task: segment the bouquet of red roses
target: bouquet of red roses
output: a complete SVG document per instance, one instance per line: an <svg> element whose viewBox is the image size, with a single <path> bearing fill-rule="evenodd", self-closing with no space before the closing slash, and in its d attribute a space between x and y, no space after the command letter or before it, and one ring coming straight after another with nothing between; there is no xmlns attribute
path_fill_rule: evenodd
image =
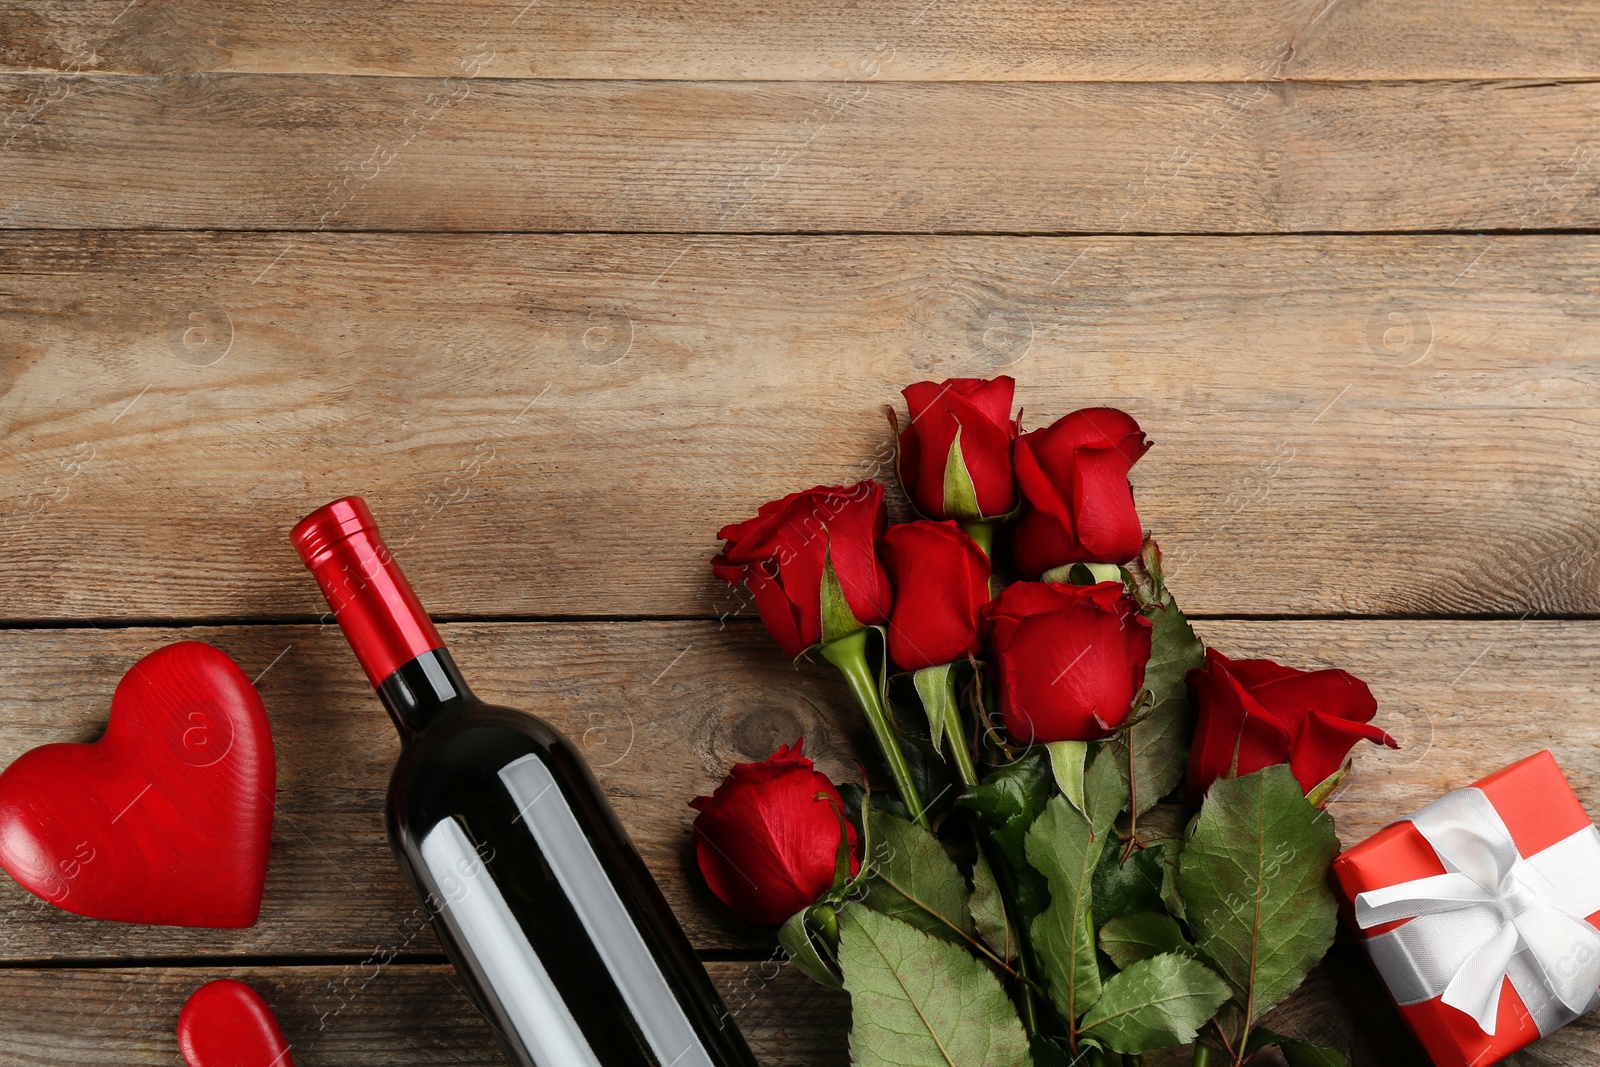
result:
<svg viewBox="0 0 1600 1067"><path fill-rule="evenodd" d="M920 382L904 390L910 424L897 430L899 479L918 519L889 526L883 488L876 481L797 492L722 530L715 575L747 588L766 627L789 656L817 656L841 670L864 715L894 792L835 786L803 757L799 740L760 763L737 765L712 796L694 799L697 861L712 891L748 922L778 928L782 946L807 975L851 995L853 1063L913 1067L1109 1064L1195 1041L1194 1062L1242 1064L1271 1044L1293 1064L1343 1064L1342 1055L1263 1030L1260 1016L1296 988L1332 942L1337 909L1326 876L1339 846L1324 806L1359 739L1395 746L1371 721L1377 706L1366 684L1341 670L1302 671L1265 660L1233 660L1201 643L1165 584L1159 547L1143 532L1127 476L1151 444L1128 413L1085 408L1028 434L1012 416L1013 379Z"/></svg>

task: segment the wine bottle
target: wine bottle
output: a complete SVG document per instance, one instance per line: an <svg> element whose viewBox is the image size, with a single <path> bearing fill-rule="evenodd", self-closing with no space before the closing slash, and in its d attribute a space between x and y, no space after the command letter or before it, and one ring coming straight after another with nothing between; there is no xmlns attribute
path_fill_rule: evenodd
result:
<svg viewBox="0 0 1600 1067"><path fill-rule="evenodd" d="M388 834L398 862L430 913L434 930L512 1063L532 1067L753 1067L756 1063L641 858L632 846L577 748L550 725L531 715L487 705L471 692L428 616L380 537L373 515L359 497L348 497L326 505L297 524L290 536L403 739L386 800Z"/></svg>

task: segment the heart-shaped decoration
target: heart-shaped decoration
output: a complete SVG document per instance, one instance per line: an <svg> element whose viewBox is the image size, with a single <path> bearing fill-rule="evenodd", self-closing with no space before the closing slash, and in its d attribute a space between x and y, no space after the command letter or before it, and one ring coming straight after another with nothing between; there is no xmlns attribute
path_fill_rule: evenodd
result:
<svg viewBox="0 0 1600 1067"><path fill-rule="evenodd" d="M293 1067L290 1049L270 1008L250 986L232 978L208 982L193 993L182 1008L177 1027L179 1046L189 1067Z"/></svg>
<svg viewBox="0 0 1600 1067"><path fill-rule="evenodd" d="M264 886L275 793L275 759L265 710L252 683L227 655L204 643L188 641L165 646L139 660L116 686L106 733L91 744L50 744L26 752L0 775L0 864L21 886L59 908L89 917L135 923L226 928L251 926L258 916Z"/></svg>

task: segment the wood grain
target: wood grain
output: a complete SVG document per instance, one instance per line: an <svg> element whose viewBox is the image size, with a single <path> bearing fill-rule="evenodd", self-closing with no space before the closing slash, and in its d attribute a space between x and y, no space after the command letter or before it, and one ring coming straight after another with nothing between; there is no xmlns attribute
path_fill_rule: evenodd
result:
<svg viewBox="0 0 1600 1067"><path fill-rule="evenodd" d="M97 923L38 904L7 879L0 879L0 961L241 956L411 955L438 952L388 854L381 821L383 791L398 742L336 628L250 626L217 628L0 631L0 766L39 743L96 737L115 681L139 656L176 637L208 640L232 655L258 683L274 727L279 767L279 800L262 920L247 931L202 931ZM801 734L820 768L836 780L855 780L868 745L841 682L820 670L795 671L755 624L696 622L454 624L443 629L466 675L484 698L538 712L584 745L623 821L699 948L763 950L771 941L758 931L740 930L690 874L688 798L711 791L732 762L759 758ZM1204 621L1198 625L1204 639L1232 656L1267 656L1301 668L1340 666L1369 681L1380 703L1379 723L1402 742L1401 751L1358 748L1354 773L1331 806L1344 842L1352 843L1443 793L1543 747L1553 750L1589 811L1600 811L1600 684L1576 666L1600 655L1598 622Z"/></svg>
<svg viewBox="0 0 1600 1067"><path fill-rule="evenodd" d="M220 967L216 966L0 970L0 994L6 1001L7 1062L18 1067L94 1067L98 1065L169 1065L177 1056L173 1030L182 1001L204 982L225 977L240 979L261 992L279 1018L299 1067L387 1067L403 1055L406 1064L502 1065L486 1024L471 1006L453 970L440 964L396 963L381 967L354 965ZM759 1061L769 1067L844 1067L850 1014L846 997L820 988L783 963L765 960L706 964ZM1299 990L1264 1021L1277 1032L1345 1050L1356 1067L1416 1065L1423 1056L1378 988L1369 965L1353 945L1339 944ZM1515 1067L1589 1067L1600 1044L1600 1028L1587 1016L1504 1062ZM1146 1067L1188 1067L1187 1050L1146 1055Z"/></svg>
<svg viewBox="0 0 1600 1067"><path fill-rule="evenodd" d="M0 114L9 114L0 166L0 224L11 227L320 230L787 232L1243 232L1572 229L1600 225L1600 167L1594 166L1600 83L1525 82L1137 84L1129 83L813 83L510 81L466 74L451 80L202 74L165 77L0 75Z"/></svg>
<svg viewBox="0 0 1600 1067"><path fill-rule="evenodd" d="M5 1062L12 1067L168 1066L180 1060L174 1033L179 1010L189 995L205 982L224 977L242 980L260 992L280 1021L297 1067L387 1067L394 1064L504 1065L487 1024L471 1004L458 977L448 965L395 963L384 966L149 967L64 970L0 970L0 997L5 1003ZM708 963L708 967L758 1060L769 1067L844 1067L849 1000L812 983L792 968L773 961Z"/></svg>
<svg viewBox="0 0 1600 1067"><path fill-rule="evenodd" d="M1594 614L1600 611L1595 402L1600 384L1600 239L1584 236L1089 239L422 235L157 235L29 233L0 237L0 543L0 619L315 619L325 608L286 540L295 520L337 495L364 493L427 606L439 616L724 615L749 606L708 573L717 528L796 488L893 475L883 410L914 379L1013 373L1029 428L1095 403L1131 410L1157 443L1132 474L1143 519L1164 545L1184 606L1200 613Z"/></svg>
<svg viewBox="0 0 1600 1067"><path fill-rule="evenodd" d="M463 57L493 54L487 73L506 78L763 79L841 80L877 56L884 80L1166 80L1578 77L1600 74L1600 12L1577 0L1509 0L1491 5L1464 0L1416 0L1401 4L1369 0L1219 0L1200 11L1176 0L1149 0L1134 7L1102 0L1050 6L1003 0L978 6L911 0L851 6L808 0L780 5L709 0L685 7L607 0L591 3L272 3L263 0L217 5L194 0L99 0L63 5L32 1L9 6L0 38L0 70L170 74L208 71L454 76Z"/></svg>
<svg viewBox="0 0 1600 1067"><path fill-rule="evenodd" d="M261 922L245 931L203 931L95 922L49 908L0 877L0 959L249 954L263 956L437 953L426 916L398 875L384 836L383 803L399 740L337 629L331 626L0 632L5 691L0 706L0 767L41 742L92 740L103 724L114 683L142 653L181 637L208 640L230 653L259 684L273 727L279 770L274 836ZM701 883L691 878L689 798L712 790L733 762L760 758L803 735L818 764L839 780L858 778L853 752L867 751L844 691L827 675L798 675L754 627L697 624L445 626L446 637L482 697L543 715L582 745L613 804L697 945L712 948L762 946L762 932L736 929Z"/></svg>

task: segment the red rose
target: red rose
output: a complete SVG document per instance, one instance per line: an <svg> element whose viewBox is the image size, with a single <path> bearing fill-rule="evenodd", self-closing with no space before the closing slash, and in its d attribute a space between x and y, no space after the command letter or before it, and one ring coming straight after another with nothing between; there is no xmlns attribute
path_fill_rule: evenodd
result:
<svg viewBox="0 0 1600 1067"><path fill-rule="evenodd" d="M932 518L975 522L1009 513L1016 505L1011 452L1018 428L1010 415L1015 379L1003 375L994 379L950 379L942 383L918 382L903 390L911 421L899 439L899 472L905 492L919 513ZM965 472L953 485L946 472ZM959 448L958 462L951 468L951 451Z"/></svg>
<svg viewBox="0 0 1600 1067"><path fill-rule="evenodd" d="M904 670L912 671L955 661L978 651L978 615L989 598L990 563L988 557L956 523L924 520L891 526L878 544L894 590L894 604L887 627L890 658Z"/></svg>
<svg viewBox="0 0 1600 1067"><path fill-rule="evenodd" d="M1019 489L1028 506L1014 532L1013 555L1022 573L1035 577L1053 568L1075 562L1125 563L1138 554L1142 544L1142 531L1127 473L1149 448L1149 442L1131 415L1108 407L1075 411L1046 428L1025 434L1017 440L1014 459Z"/></svg>
<svg viewBox="0 0 1600 1067"><path fill-rule="evenodd" d="M1204 666L1189 672L1188 685L1198 708L1198 719L1190 753L1188 772L1189 800L1196 807L1215 779L1248 774L1268 766L1287 763L1307 794L1337 771L1356 742L1363 739L1397 748L1397 743L1382 730L1368 724L1378 709L1367 684L1342 670L1301 671L1264 660L1232 660L1208 648Z"/></svg>
<svg viewBox="0 0 1600 1067"><path fill-rule="evenodd" d="M756 518L724 527L716 535L727 542L722 553L712 560L713 573L733 585L744 583L755 599L757 610L768 631L788 655L794 657L824 639L822 596L826 562L830 560L842 594L858 628L887 620L892 599L888 577L874 550L876 539L888 526L882 486L870 479L849 487L818 487L762 505Z"/></svg>
<svg viewBox="0 0 1600 1067"><path fill-rule="evenodd" d="M1145 667L1151 654L1152 626L1121 583L1109 582L1086 586L1023 582L1010 585L984 612L983 625L989 656L997 671L1000 709L1010 736L1021 743L1100 739L1108 736L1124 723L1144 679Z"/></svg>
<svg viewBox="0 0 1600 1067"><path fill-rule="evenodd" d="M689 804L700 812L693 824L698 864L711 890L736 914L755 925L776 926L813 903L833 886L840 837L842 801L834 784L801 755L803 738L790 747L782 744L765 762L736 764L711 797L695 797ZM860 869L860 845L854 828L845 820L853 874Z"/></svg>

